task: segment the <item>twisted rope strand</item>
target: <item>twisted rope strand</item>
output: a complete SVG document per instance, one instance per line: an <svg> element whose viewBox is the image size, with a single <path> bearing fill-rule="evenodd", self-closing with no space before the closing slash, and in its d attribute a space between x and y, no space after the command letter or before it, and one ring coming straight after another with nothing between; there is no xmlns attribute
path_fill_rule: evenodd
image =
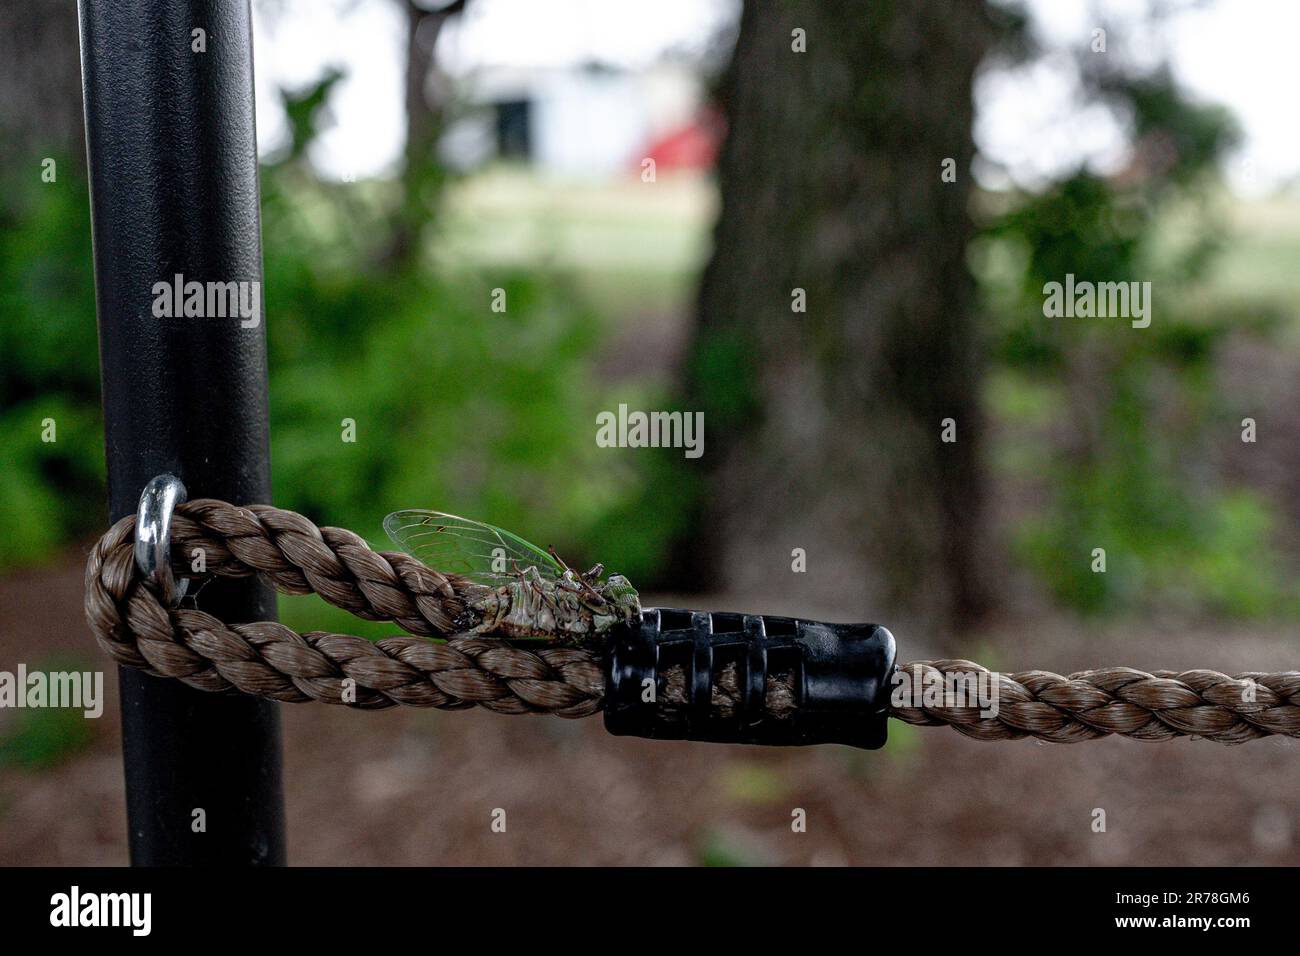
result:
<svg viewBox="0 0 1300 956"><path fill-rule="evenodd" d="M177 507L172 526L172 548L177 571L183 574L196 551L202 554L208 573L223 577L243 577L262 573L284 594L318 593L326 602L366 620L392 621L410 633L435 637L452 632L454 619L465 609L459 595L466 582L460 577L432 570L412 556L398 552L374 552L361 536L342 528L319 527L298 513L261 504L241 508L213 499L197 499ZM129 535L134 529L134 519L128 516L118 523Z"/></svg>
<svg viewBox="0 0 1300 956"><path fill-rule="evenodd" d="M134 516L123 518L96 543L86 567L86 616L100 646L117 662L210 691L236 691L288 702L319 701L367 709L401 705L456 709L479 706L501 713L584 717L603 706L604 682L602 656L583 649L558 647L527 649L492 639L455 636L455 620L464 612L466 579L433 570L407 554L373 551L362 538L345 529L317 526L300 514L261 504L242 508L211 499L198 499L177 507L171 530L175 571L186 576L198 548L209 575L238 578L263 573L281 593L313 594L364 619L391 621L417 637L395 636L377 641L327 632L298 633L276 622L228 624L193 608L166 608L137 575L133 554ZM1146 672L1118 666L1062 675L1038 670L996 675L967 660L937 660L903 664L917 688L951 674L996 676L999 708L995 716L981 716L978 706L919 705L892 708L894 718L919 726L947 725L975 740L1005 740L1030 736L1053 742L1078 742L1114 734L1147 741L1195 735L1230 744L1273 734L1300 738L1300 672L1225 674L1207 670ZM769 711L778 716L794 711L799 697L789 675L771 675L765 695ZM742 699L735 667L721 671L713 691L713 704L723 714L736 712ZM664 705L686 704L684 673L665 672Z"/></svg>
<svg viewBox="0 0 1300 956"><path fill-rule="evenodd" d="M210 691L237 691L289 702L313 700L371 709L399 704L454 709L478 705L502 714L549 713L565 717L585 717L599 710L605 689L602 667L589 653L554 646L533 651L491 640L456 637L444 643L400 635L374 642L354 636L322 632L298 633L276 622L227 624L200 610L166 607L137 577L133 554L134 517L119 521L93 548L86 570L86 618L101 647L117 662ZM406 555L372 553L362 539L341 529L317 528L300 515L269 508L248 509L251 519L218 502L200 501L178 507L173 547L204 547L209 573L233 578L261 571L284 593L315 593L368 619L391 619L421 633L448 633L461 604L455 589L463 580L434 572Z"/></svg>
<svg viewBox="0 0 1300 956"><path fill-rule="evenodd" d="M988 674L997 680L998 710L996 716L982 717L978 706L945 707L928 705L893 708L892 717L920 726L950 725L959 732L979 740L1003 740L1031 736L1048 741L1069 743L1116 734L1142 740L1163 740L1191 734L1225 743L1238 743L1272 734L1300 737L1300 672L1245 673L1232 677L1212 670L1146 672L1126 667L1111 667L1073 673L1068 677L1040 670L994 675L974 662L962 660L917 661L901 666L912 675L912 687L921 689L932 681L942 682L945 674Z"/></svg>

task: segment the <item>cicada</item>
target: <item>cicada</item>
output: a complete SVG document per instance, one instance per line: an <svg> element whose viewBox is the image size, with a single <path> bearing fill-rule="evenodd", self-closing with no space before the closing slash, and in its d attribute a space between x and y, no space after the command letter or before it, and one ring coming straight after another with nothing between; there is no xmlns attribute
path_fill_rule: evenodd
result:
<svg viewBox="0 0 1300 956"><path fill-rule="evenodd" d="M457 574L470 582L465 617L455 623L465 632L515 638L539 638L583 642L602 638L618 625L640 623L641 610L638 593L623 575L613 573L605 580L601 563L581 574L568 567L552 549L544 550L508 531L488 524L435 511L403 510L388 515L383 524L390 538L402 549L438 571Z"/></svg>

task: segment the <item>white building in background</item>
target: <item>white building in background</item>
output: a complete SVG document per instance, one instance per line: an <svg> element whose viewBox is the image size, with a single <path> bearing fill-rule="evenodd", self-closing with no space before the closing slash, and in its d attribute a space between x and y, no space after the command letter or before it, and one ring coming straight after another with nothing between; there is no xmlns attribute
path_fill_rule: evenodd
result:
<svg viewBox="0 0 1300 956"><path fill-rule="evenodd" d="M492 68L479 71L462 83L462 117L451 125L441 145L445 160L457 168L470 169L497 158L516 159L533 164L539 171L562 176L603 177L639 173L642 160L652 154L655 144L683 135L700 123L703 94L698 76L682 65L666 64L635 72L594 65L571 68Z"/></svg>

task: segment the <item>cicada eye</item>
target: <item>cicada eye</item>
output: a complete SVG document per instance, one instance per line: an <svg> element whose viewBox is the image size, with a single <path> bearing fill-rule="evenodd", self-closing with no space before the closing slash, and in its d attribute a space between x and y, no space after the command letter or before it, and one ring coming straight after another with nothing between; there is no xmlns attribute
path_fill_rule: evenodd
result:
<svg viewBox="0 0 1300 956"><path fill-rule="evenodd" d="M618 574L612 574L608 580L605 593L613 600L623 603L637 600L638 593L625 576Z"/></svg>

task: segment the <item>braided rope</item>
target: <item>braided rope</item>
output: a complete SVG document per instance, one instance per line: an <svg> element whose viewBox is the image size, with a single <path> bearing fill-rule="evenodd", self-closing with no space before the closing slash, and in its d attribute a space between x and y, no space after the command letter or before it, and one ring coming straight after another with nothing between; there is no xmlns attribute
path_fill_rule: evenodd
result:
<svg viewBox="0 0 1300 956"><path fill-rule="evenodd" d="M119 521L93 548L86 570L86 616L99 645L117 662L210 691L231 690L291 702L314 700L371 709L399 704L455 709L476 705L506 714L549 713L565 717L585 717L599 710L605 688L602 668L590 655L574 649L553 647L531 651L493 640L454 638L444 643L401 635L374 642L359 637L325 632L298 633L274 621L229 625L200 610L165 607L137 577L133 554L134 516ZM299 514L262 506L241 509L209 499L178 506L173 525L173 547L178 557L203 548L209 573L234 578L262 572L284 593L318 593L329 602L370 620L392 620L421 635L448 634L460 607L459 578L434 572L407 555L372 552L361 538L340 528L317 528Z"/></svg>
<svg viewBox="0 0 1300 956"><path fill-rule="evenodd" d="M901 667L913 675L913 687L949 674L987 674L998 683L998 711L996 717L980 717L980 707L894 707L892 716L910 724L928 726L946 724L969 737L984 740L1002 740L1033 736L1047 741L1071 743L1114 734L1151 742L1190 734L1225 743L1238 743L1272 734L1300 737L1300 672L1245 673L1232 677L1210 670L1144 672L1124 666L1083 671L1066 676L1039 670L994 675L979 665L965 660L914 661Z"/></svg>
<svg viewBox="0 0 1300 956"><path fill-rule="evenodd" d="M327 602L363 619L391 621L413 634L436 636L452 632L452 621L464 610L458 593L465 583L462 578L432 570L415 558L400 552L374 552L363 538L343 528L319 527L298 513L265 505L238 507L213 499L199 499L177 507L172 526L172 546L179 572L186 572L183 562L197 550L202 552L207 573L222 577L244 577L262 573L281 592L291 594L316 593ZM128 516L118 523L127 541L134 528L134 519Z"/></svg>
<svg viewBox="0 0 1300 956"><path fill-rule="evenodd" d="M209 575L238 578L262 573L281 593L313 594L364 619L392 621L418 637L396 636L377 641L327 632L298 633L276 622L228 624L200 610L165 607L137 575L133 554L134 516L119 520L94 546L86 567L86 616L99 644L116 662L209 691L236 691L288 702L319 701L367 709L401 705L456 709L479 706L501 713L585 717L601 709L604 692L603 661L588 650L558 647L530 650L493 639L455 637L453 623L464 610L465 579L433 570L407 554L373 551L362 538L345 529L318 526L297 513L263 505L238 507L210 498L178 505L171 529L177 573L188 574L187 560L200 549ZM1225 674L1207 670L1146 672L1120 667L1079 672L1066 677L1043 670L994 675L968 660L939 660L902 664L918 683L952 674L988 674L997 681L999 708L996 716L981 716L979 707L895 706L891 716L920 727L947 724L966 736L986 741L1032 737L1055 742L1075 742L1115 734L1147 741L1194 735L1232 744L1272 734L1300 737L1300 672ZM779 716L797 707L797 695L788 675L771 675L765 698L770 712ZM741 694L735 669L718 674L712 701L722 715L739 708ZM684 674L665 673L664 705L686 704Z"/></svg>

